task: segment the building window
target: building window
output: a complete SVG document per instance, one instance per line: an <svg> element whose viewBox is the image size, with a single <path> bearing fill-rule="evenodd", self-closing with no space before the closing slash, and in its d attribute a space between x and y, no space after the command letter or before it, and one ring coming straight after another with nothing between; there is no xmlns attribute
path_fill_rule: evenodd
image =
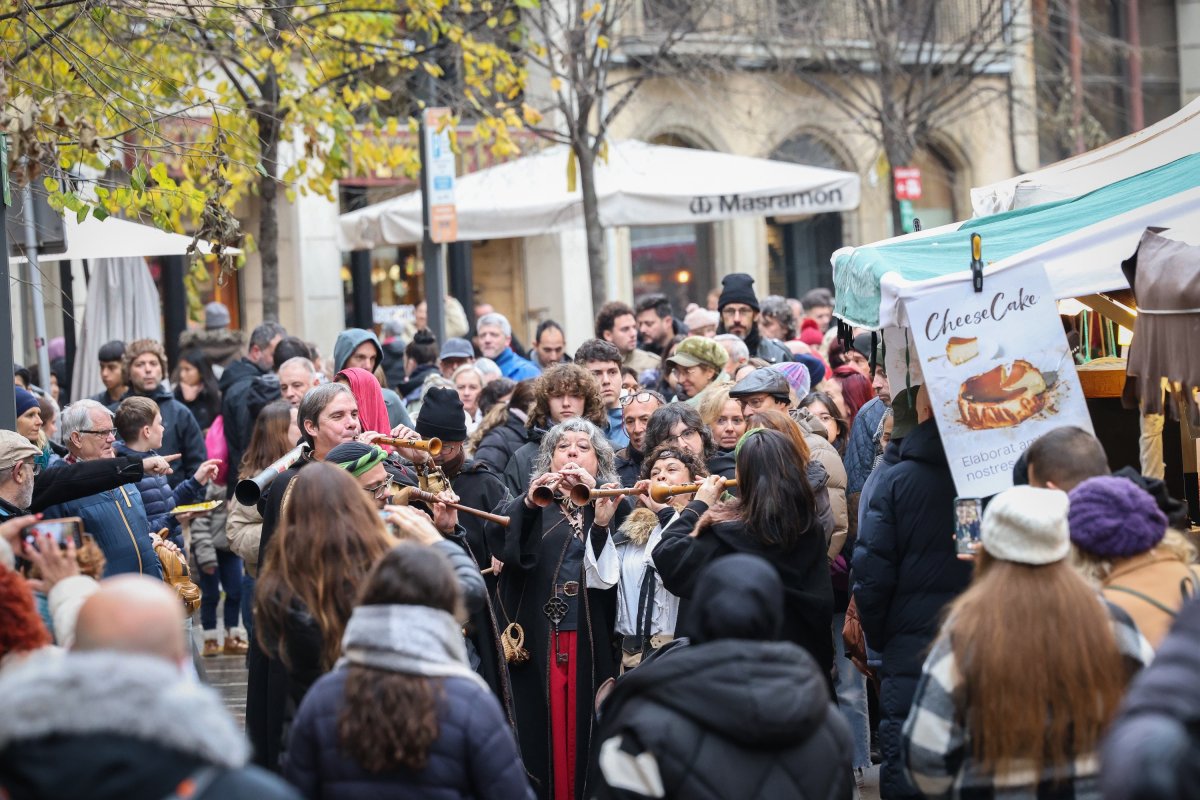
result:
<svg viewBox="0 0 1200 800"><path fill-rule="evenodd" d="M769 279L770 293L797 298L814 287L832 288L832 271L830 260L832 253L843 245L843 217L839 212L820 214L769 218L768 223ZM822 168L845 170L847 165L822 140L810 134L799 134L781 144L771 155L772 159Z"/></svg>

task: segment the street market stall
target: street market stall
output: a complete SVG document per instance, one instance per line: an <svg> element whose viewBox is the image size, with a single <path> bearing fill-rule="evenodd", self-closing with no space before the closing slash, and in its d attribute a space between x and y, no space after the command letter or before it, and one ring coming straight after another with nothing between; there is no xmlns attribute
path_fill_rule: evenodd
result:
<svg viewBox="0 0 1200 800"><path fill-rule="evenodd" d="M1188 244L1200 240L1200 154L1189 154L1079 195L856 248L844 248L833 255L837 316L847 324L880 330L889 351L886 360L893 391L922 382L930 393L961 496L987 496L1011 482L1011 465L1028 444L1050 427L1072 423L1090 429L1097 407L1085 399L1054 304L1040 301L1079 298L1133 328L1134 311L1100 294L1130 288L1120 264L1135 252L1146 228L1166 228L1165 237ZM972 237L981 237L982 255L977 274L970 268ZM1110 398L1102 438L1113 433L1108 417L1117 400ZM1183 470L1194 474L1196 467L1184 458ZM1107 383L1123 384L1123 368L1118 379Z"/></svg>

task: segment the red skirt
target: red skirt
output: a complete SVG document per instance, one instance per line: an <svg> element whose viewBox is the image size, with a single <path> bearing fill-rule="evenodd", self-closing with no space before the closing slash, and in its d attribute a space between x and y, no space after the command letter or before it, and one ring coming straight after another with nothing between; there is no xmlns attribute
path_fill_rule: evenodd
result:
<svg viewBox="0 0 1200 800"><path fill-rule="evenodd" d="M576 648L578 631L558 632L558 652L567 654L567 664L559 663L554 652L550 654L549 691L550 726L553 760L553 800L575 800L577 700ZM551 633L551 643L553 648L553 633Z"/></svg>

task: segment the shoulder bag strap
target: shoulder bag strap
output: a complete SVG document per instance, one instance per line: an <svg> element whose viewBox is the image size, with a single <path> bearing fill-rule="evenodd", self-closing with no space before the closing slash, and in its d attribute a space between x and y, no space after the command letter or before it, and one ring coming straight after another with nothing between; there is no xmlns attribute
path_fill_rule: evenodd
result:
<svg viewBox="0 0 1200 800"><path fill-rule="evenodd" d="M1109 585L1104 587L1105 590L1117 591L1134 596L1153 606L1164 613L1168 614L1172 618L1176 617L1177 612L1155 599L1143 593L1124 586L1116 585Z"/></svg>

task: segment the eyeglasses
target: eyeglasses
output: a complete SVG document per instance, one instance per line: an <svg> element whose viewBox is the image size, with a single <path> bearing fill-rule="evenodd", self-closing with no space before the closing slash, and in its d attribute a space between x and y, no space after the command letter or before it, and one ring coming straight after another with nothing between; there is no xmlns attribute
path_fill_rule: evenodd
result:
<svg viewBox="0 0 1200 800"><path fill-rule="evenodd" d="M103 438L116 438L118 433L117 428L110 428L108 429L102 429L94 430L82 429L78 431L79 433L97 435Z"/></svg>
<svg viewBox="0 0 1200 800"><path fill-rule="evenodd" d="M677 443L681 443L685 437L694 436L702 438L700 432L696 429L690 428L678 434L667 436L661 442L665 444Z"/></svg>
<svg viewBox="0 0 1200 800"><path fill-rule="evenodd" d="M619 399L620 405L623 407L635 402L642 403L649 402L652 398L665 405L665 399L659 392L652 390L646 390L636 393L623 394Z"/></svg>
<svg viewBox="0 0 1200 800"><path fill-rule="evenodd" d="M393 481L393 476L389 474L387 478L382 482L374 486L363 487L365 491L371 493L375 499L380 500L386 499L389 495L389 491Z"/></svg>

